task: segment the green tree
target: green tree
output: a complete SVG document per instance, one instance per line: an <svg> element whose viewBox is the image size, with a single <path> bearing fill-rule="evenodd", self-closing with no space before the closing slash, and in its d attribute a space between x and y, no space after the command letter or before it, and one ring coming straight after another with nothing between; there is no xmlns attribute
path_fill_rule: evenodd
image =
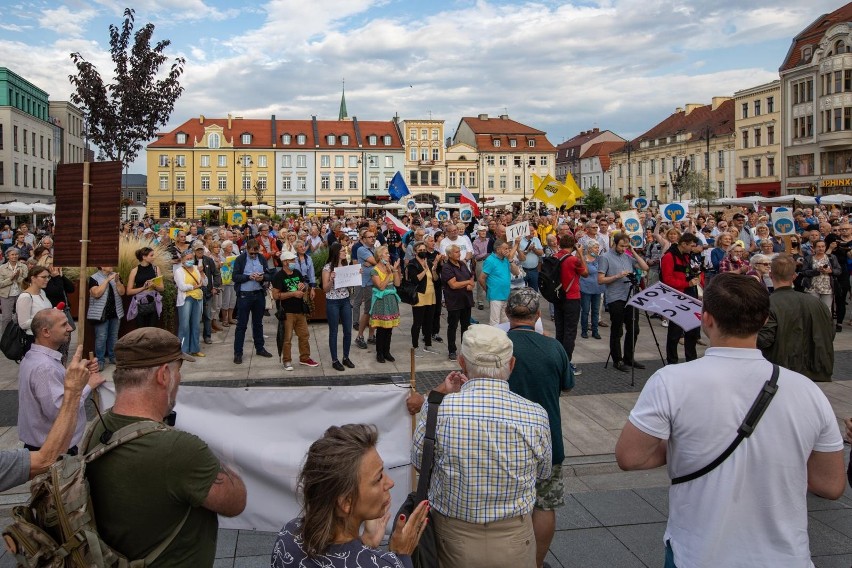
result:
<svg viewBox="0 0 852 568"><path fill-rule="evenodd" d="M605 207L606 201L606 196L600 189L595 186L591 186L588 190L586 195L584 196L583 201L590 212L601 211Z"/></svg>
<svg viewBox="0 0 852 568"><path fill-rule="evenodd" d="M694 170L688 170L679 182L678 188L680 198L690 197L692 199L703 199L703 193L705 192L706 184L706 178Z"/></svg>
<svg viewBox="0 0 852 568"><path fill-rule="evenodd" d="M169 61L164 52L171 40L161 40L152 47L151 42L155 26L149 23L134 33L134 9L127 8L124 12L124 20L121 28L111 24L109 28L111 58L115 65L113 81L106 84L97 68L78 52L69 54L77 69L77 74L68 76L76 91L71 96L71 101L85 109L89 139L100 148L100 158L122 162L125 167L133 162L146 141L153 138L158 128L166 125L177 100L184 90L178 81L184 70L185 59L179 57L174 59L162 79L157 79L160 68Z"/></svg>

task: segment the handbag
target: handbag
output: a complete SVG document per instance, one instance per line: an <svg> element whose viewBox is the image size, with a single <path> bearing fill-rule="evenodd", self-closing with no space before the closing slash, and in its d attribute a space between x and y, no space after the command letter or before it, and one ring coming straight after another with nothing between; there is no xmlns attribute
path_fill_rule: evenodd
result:
<svg viewBox="0 0 852 568"><path fill-rule="evenodd" d="M419 503L426 499L433 469L434 461L434 451L438 409L445 395L435 391L429 391L427 416L421 463L420 474L416 491L409 493L405 501L396 514L393 529L395 530L399 518L403 513L408 519ZM428 521L417 546L410 556L415 568L438 568L437 539L431 512L427 515Z"/></svg>
<svg viewBox="0 0 852 568"><path fill-rule="evenodd" d="M156 314L156 297L149 294L141 298L137 302L137 315L145 317L150 316Z"/></svg>
<svg viewBox="0 0 852 568"><path fill-rule="evenodd" d="M764 385L737 431L737 436L729 446L712 462L699 470L689 474L672 479L672 485L684 483L702 477L716 468L730 456L744 438L750 437L778 389L777 382L780 370L778 364L773 364L773 370L770 379Z"/></svg>
<svg viewBox="0 0 852 568"><path fill-rule="evenodd" d="M27 334L19 325L15 316L6 326L0 339L0 349L6 358L19 363L30 349L33 341L33 337Z"/></svg>
<svg viewBox="0 0 852 568"><path fill-rule="evenodd" d="M418 292L419 282L411 280L407 277L401 282L400 286L396 288L397 294L402 302L411 305L417 304L419 299Z"/></svg>

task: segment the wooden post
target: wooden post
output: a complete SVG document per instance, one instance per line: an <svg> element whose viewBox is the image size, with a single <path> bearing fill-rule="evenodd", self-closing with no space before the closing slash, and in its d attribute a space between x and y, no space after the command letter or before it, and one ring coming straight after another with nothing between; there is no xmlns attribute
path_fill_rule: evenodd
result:
<svg viewBox="0 0 852 568"><path fill-rule="evenodd" d="M83 345L85 337L85 322L86 314L85 310L88 293L87 261L89 228L90 172L90 162L87 161L83 163L83 184L82 207L82 223L80 245L80 269L78 287L79 294L78 323L77 329L78 333L78 345Z"/></svg>
<svg viewBox="0 0 852 568"><path fill-rule="evenodd" d="M416 365L415 361L416 359L415 355L416 351L414 347L410 347L410 393L412 394L417 392L416 383ZM411 466L411 491L415 491L417 487L417 472L415 468ZM411 415L411 426L412 438L415 430L417 419L416 415Z"/></svg>

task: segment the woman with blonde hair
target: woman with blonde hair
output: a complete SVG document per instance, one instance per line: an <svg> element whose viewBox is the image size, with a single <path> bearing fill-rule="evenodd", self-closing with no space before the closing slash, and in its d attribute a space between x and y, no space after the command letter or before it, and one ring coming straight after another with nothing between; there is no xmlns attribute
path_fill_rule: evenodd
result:
<svg viewBox="0 0 852 568"><path fill-rule="evenodd" d="M380 363L387 361L394 362L395 358L390 354L390 346L393 328L397 327L400 323L399 298L395 288L401 284L401 275L398 260L391 265L389 251L387 246L381 246L376 249L374 256L378 261L370 270L373 287L370 310L370 327L376 328L376 360Z"/></svg>

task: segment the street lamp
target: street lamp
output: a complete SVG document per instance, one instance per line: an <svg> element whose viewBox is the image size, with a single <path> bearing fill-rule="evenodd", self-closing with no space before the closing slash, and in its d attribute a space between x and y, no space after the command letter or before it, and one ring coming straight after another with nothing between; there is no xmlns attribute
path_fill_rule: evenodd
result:
<svg viewBox="0 0 852 568"><path fill-rule="evenodd" d="M632 141L628 141L627 144L628 169L628 195L632 195L632 157L631 159L632 151Z"/></svg>
<svg viewBox="0 0 852 568"><path fill-rule="evenodd" d="M367 160L371 166L375 166L375 159L379 156L370 154L366 154L362 151L362 157L358 161L362 168L363 181L362 188L362 197L361 202L365 203L368 201L366 193L367 189Z"/></svg>
<svg viewBox="0 0 852 568"><path fill-rule="evenodd" d="M243 177L242 182L244 193L244 198L242 202L242 206L246 206L248 202L247 199L247 190L251 184L249 178L249 183L246 183L247 171L248 166L252 165L252 161L249 155L245 154L238 160L243 168Z"/></svg>

